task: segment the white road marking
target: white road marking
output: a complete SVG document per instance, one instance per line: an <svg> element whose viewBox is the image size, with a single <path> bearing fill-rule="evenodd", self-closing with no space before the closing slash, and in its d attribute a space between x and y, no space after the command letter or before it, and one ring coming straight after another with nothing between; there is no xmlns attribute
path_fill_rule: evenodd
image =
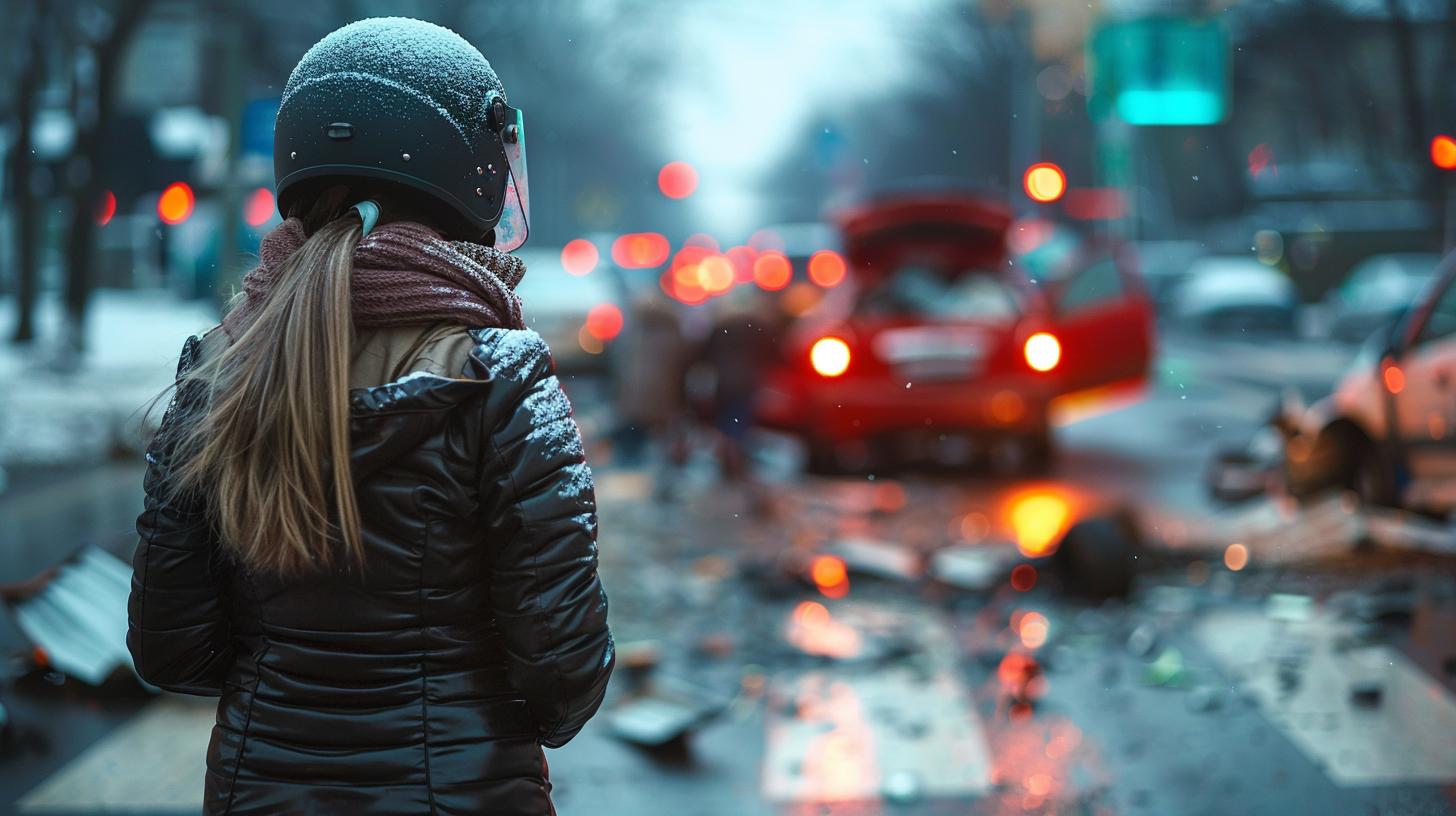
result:
<svg viewBox="0 0 1456 816"><path fill-rule="evenodd" d="M869 662L844 661L829 669L780 674L770 684L761 790L768 800L778 802L830 802L904 797L923 798L982 795L990 788L990 753L983 726L954 668L954 640L945 625L922 613L914 619L914 636L921 649L921 656L882 667ZM859 624L861 611L882 622L887 611L843 604L832 613L838 618L825 629L842 640L842 626ZM874 634L864 627L854 627L870 638Z"/></svg>
<svg viewBox="0 0 1456 816"><path fill-rule="evenodd" d="M1229 610L1212 613L1197 624L1197 635L1225 670L1239 677L1244 690L1254 698L1271 722L1338 786L1414 784L1448 784L1456 780L1456 751L1452 750L1452 735L1456 733L1456 696L1421 671L1399 651L1385 645L1339 647L1340 640L1351 628L1323 611L1305 621L1273 619L1255 610ZM1378 705L1362 707L1352 703L1351 690L1355 683L1377 683L1383 691ZM1283 688L1278 672L1281 658L1300 663L1298 684Z"/></svg>
<svg viewBox="0 0 1456 816"><path fill-rule="evenodd" d="M21 814L66 813L165 813L196 814L202 809L206 751L215 719L215 700L164 696L151 704L22 797L17 806Z"/></svg>

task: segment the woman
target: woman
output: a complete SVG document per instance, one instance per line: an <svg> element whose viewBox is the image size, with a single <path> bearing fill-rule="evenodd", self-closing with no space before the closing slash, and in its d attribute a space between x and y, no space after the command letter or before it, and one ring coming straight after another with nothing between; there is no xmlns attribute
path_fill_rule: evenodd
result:
<svg viewBox="0 0 1456 816"><path fill-rule="evenodd" d="M460 36L428 23L394 18L360 21L326 36L303 57L284 89L275 138L278 204L286 220L265 238L242 295L219 327L184 347L175 395L148 457L145 511L139 519L127 642L140 676L166 690L221 697L207 758L205 813L552 814L543 748L566 743L598 709L615 658L596 563L594 497L577 430L540 336L524 329L514 288L525 268L506 252L523 241L528 221L522 121L486 60Z"/></svg>

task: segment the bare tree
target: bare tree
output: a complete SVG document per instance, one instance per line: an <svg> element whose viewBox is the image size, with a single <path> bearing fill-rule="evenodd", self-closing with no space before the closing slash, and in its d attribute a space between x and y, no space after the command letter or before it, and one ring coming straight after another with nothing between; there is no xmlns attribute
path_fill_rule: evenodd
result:
<svg viewBox="0 0 1456 816"><path fill-rule="evenodd" d="M75 99L76 139L67 174L71 181L64 299L69 326L68 346L77 353L84 347L84 321L94 279L96 226L94 211L102 191L99 167L104 140L113 116L121 58L145 15L151 0L119 0L109 9L95 7L102 32L79 37L75 64L79 73ZM88 14L77 14L77 20L87 20Z"/></svg>
<svg viewBox="0 0 1456 816"><path fill-rule="evenodd" d="M9 154L12 188L11 199L15 214L16 269L16 324L12 339L16 342L27 342L35 338L34 313L38 287L36 218L37 209L32 190L32 144L36 102L42 78L42 50L36 46L42 40L44 4L36 0L22 1L18 15L21 33L13 55L16 80L16 137Z"/></svg>

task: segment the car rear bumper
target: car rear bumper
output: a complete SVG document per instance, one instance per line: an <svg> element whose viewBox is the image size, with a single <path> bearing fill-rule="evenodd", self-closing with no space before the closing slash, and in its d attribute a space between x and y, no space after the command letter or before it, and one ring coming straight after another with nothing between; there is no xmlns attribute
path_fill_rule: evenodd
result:
<svg viewBox="0 0 1456 816"><path fill-rule="evenodd" d="M821 381L810 384L770 378L758 394L756 405L758 422L765 426L827 442L869 438L905 431L942 430L994 432L1020 434L1041 432L1047 426L1047 407L1052 394L1051 383L1033 376L1022 378L999 378L993 381L895 384L878 380Z"/></svg>

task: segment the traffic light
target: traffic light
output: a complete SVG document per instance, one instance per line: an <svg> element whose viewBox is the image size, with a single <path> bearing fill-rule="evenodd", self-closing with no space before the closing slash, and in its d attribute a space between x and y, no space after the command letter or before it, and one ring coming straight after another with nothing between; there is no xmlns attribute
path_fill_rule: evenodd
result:
<svg viewBox="0 0 1456 816"><path fill-rule="evenodd" d="M1066 191L1067 183L1065 172L1057 165L1048 161L1031 165L1026 171L1023 180L1024 189L1028 197L1037 202L1044 203L1051 203L1060 199Z"/></svg>
<svg viewBox="0 0 1456 816"><path fill-rule="evenodd" d="M1444 170L1456 170L1456 139L1447 134L1439 134L1432 139L1430 147L1430 154L1432 162L1438 167Z"/></svg>
<svg viewBox="0 0 1456 816"><path fill-rule="evenodd" d="M184 182L179 181L171 184L164 190L158 200L157 211L160 219L165 223L172 225L180 224L188 219L194 210L195 196L191 187Z"/></svg>

